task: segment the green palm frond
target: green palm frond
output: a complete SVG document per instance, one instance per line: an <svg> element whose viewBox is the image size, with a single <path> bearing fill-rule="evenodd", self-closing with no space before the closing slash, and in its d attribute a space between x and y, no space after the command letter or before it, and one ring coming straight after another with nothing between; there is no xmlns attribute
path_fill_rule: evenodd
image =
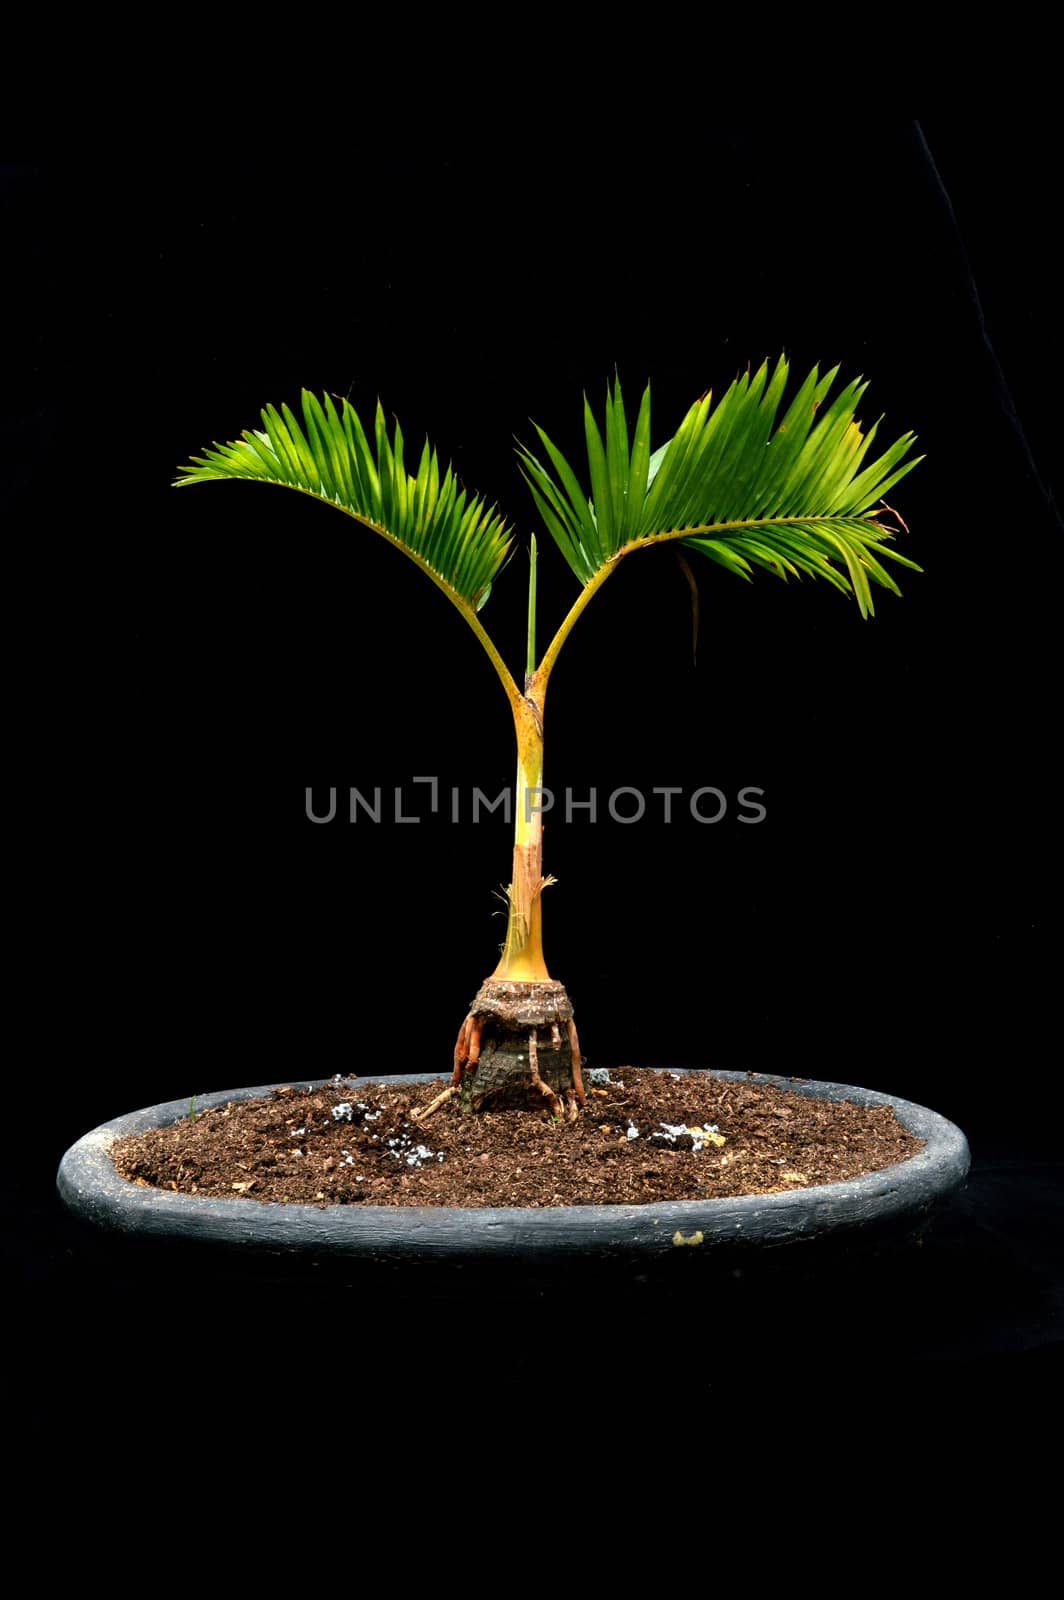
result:
<svg viewBox="0 0 1064 1600"><path fill-rule="evenodd" d="M449 466L441 475L436 453L426 440L414 475L404 466L404 440L398 422L389 440L384 412L378 401L372 445L353 406L345 399L339 412L330 396L321 399L303 390L301 425L287 405L262 411L262 430L246 430L238 440L213 446L181 471L177 484L232 478L264 481L296 489L342 509L398 546L442 587L475 612L484 605L494 579L511 552L512 538L502 517L482 499L460 487Z"/></svg>
<svg viewBox="0 0 1064 1600"><path fill-rule="evenodd" d="M608 563L642 545L677 540L745 579L757 565L784 577L805 575L823 578L856 598L863 616L872 613L871 585L899 591L882 558L920 570L889 545L895 530L881 522L883 495L922 458L905 460L915 435L905 434L868 465L864 462L880 424L863 432L853 413L867 385L858 378L827 402L838 368L821 377L814 367L777 423L790 370L782 356L770 376L768 363L736 380L714 407L711 394L693 404L674 437L652 455L650 451L650 390L644 392L633 432L629 435L619 380L607 387L605 425L602 433L585 398L585 431L591 494L587 495L562 453L537 426L550 466L520 447L521 466L543 520L578 579L585 585Z"/></svg>

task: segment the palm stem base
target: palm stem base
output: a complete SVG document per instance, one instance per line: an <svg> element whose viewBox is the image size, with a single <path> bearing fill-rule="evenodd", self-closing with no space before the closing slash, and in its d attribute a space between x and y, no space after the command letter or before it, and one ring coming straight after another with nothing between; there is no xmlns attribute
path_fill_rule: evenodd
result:
<svg viewBox="0 0 1064 1600"><path fill-rule="evenodd" d="M575 1119L584 1100L580 1052L571 1002L562 984L554 981L515 981L490 978L482 985L461 1028L456 1045L452 1086L464 1111L547 1108L553 1116Z"/></svg>

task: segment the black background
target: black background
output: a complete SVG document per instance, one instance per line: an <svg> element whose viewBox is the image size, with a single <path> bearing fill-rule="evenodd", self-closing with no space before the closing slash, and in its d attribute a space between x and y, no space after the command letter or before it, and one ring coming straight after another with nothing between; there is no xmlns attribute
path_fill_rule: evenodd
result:
<svg viewBox="0 0 1064 1600"><path fill-rule="evenodd" d="M169 488L176 466L306 387L349 395L365 415L379 395L416 444L426 431L465 481L502 505L524 539L535 520L511 450L535 417L567 452L580 452L581 390L597 405L615 368L632 405L652 381L656 446L700 392L785 349L797 371L817 361L872 380L860 415L916 434L927 459L890 495L911 528L902 549L923 566L866 621L834 590L759 576L747 586L703 562L697 665L685 578L666 551L626 562L579 623L551 682L546 781L558 791L716 785L731 803L719 825L635 823L546 820L546 949L552 973L568 985L591 1064L713 1065L856 1082L930 1104L966 1129L979 1159L1033 1164L1056 1148L1053 978L1045 923L1053 809L1049 678L1056 656L1051 586L1059 544L1045 352L1053 329L1046 202L1052 154L1038 122L936 117L866 126L823 168L770 133L704 133L696 150L563 165L445 135L430 150L312 166L243 157L9 168L5 201L25 248L14 260L16 387L8 427L18 544L29 561L19 702L30 707L34 884L22 940L34 1016L34 1068L57 1094L31 1183L38 1281L61 1285L73 1249L46 1193L61 1149L91 1125L132 1107L229 1086L345 1071L446 1070L455 1032L503 934L493 893L509 874L506 825L347 823L342 796L427 776L494 795L512 779L512 734L497 680L459 616L390 548L324 506L254 485ZM518 553L481 616L515 670L523 658L524 557ZM541 542L540 642L577 592L562 558ZM305 787L340 789L338 819L316 827L304 815ZM735 801L744 784L764 789L765 821L743 827Z"/></svg>

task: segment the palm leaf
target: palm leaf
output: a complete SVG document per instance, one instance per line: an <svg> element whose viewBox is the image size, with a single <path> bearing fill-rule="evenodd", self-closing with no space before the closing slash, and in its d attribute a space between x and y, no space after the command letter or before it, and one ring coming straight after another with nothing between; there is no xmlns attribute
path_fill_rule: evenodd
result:
<svg viewBox="0 0 1064 1600"><path fill-rule="evenodd" d="M503 518L483 500L460 487L449 466L441 475L437 456L426 441L414 475L404 466L404 440L398 422L390 439L383 410L377 402L372 445L354 407L345 399L338 411L330 395L321 399L302 391L302 426L287 405L262 411L262 430L246 430L239 440L213 446L183 469L176 485L228 478L258 480L296 489L340 508L394 543L463 606L475 612L486 602L493 580L511 553L512 540Z"/></svg>
<svg viewBox="0 0 1064 1600"><path fill-rule="evenodd" d="M519 446L520 464L543 520L577 578L586 586L604 566L644 545L676 540L743 578L759 566L781 577L819 576L856 599L863 616L873 613L872 585L899 592L883 559L920 570L890 545L896 529L883 523L882 496L923 458L906 459L915 435L906 434L866 465L879 423L863 432L854 412L867 386L858 378L828 399L839 369L821 376L817 367L805 378L779 420L790 374L782 356L770 375L768 363L736 380L714 407L710 393L692 405L672 440L650 453L650 390L645 390L630 444L619 380L607 387L605 427L601 433L585 398L585 433L591 494L586 495L572 467L538 426L547 464Z"/></svg>

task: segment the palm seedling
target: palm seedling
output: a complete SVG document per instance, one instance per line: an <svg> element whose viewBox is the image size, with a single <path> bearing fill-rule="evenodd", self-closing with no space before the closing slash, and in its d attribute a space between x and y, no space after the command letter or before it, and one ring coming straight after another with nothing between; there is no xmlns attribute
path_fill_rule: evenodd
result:
<svg viewBox="0 0 1064 1600"><path fill-rule="evenodd" d="M424 1113L453 1095L467 1108L548 1104L553 1115L575 1117L584 1098L578 1037L568 994L549 974L542 946L542 800L544 723L548 685L561 648L588 603L622 560L665 543L694 552L743 579L759 566L781 577L815 576L854 596L863 616L872 614L872 585L899 592L884 560L915 567L892 547L897 529L882 498L921 458L907 458L914 436L908 433L868 460L879 423L863 433L854 411L867 385L855 379L830 397L838 370L810 372L784 406L789 364L783 359L737 378L714 405L711 393L694 403L671 439L652 451L649 386L630 429L618 380L607 388L603 427L584 400L589 495L559 448L537 427L543 457L518 446L520 464L540 516L582 588L540 659L536 660L536 540L530 542L527 657L520 687L481 622L480 613L514 543L501 514L461 486L426 441L414 473L404 466L404 439L397 422L390 434L379 402L371 437L351 404L303 392L301 422L288 407L264 409L261 428L209 449L182 471L178 485L227 478L259 480L296 489L335 506L397 547L425 573L460 612L486 651L510 704L517 742L514 849L506 934L497 968L478 991L458 1035L450 1085Z"/></svg>

